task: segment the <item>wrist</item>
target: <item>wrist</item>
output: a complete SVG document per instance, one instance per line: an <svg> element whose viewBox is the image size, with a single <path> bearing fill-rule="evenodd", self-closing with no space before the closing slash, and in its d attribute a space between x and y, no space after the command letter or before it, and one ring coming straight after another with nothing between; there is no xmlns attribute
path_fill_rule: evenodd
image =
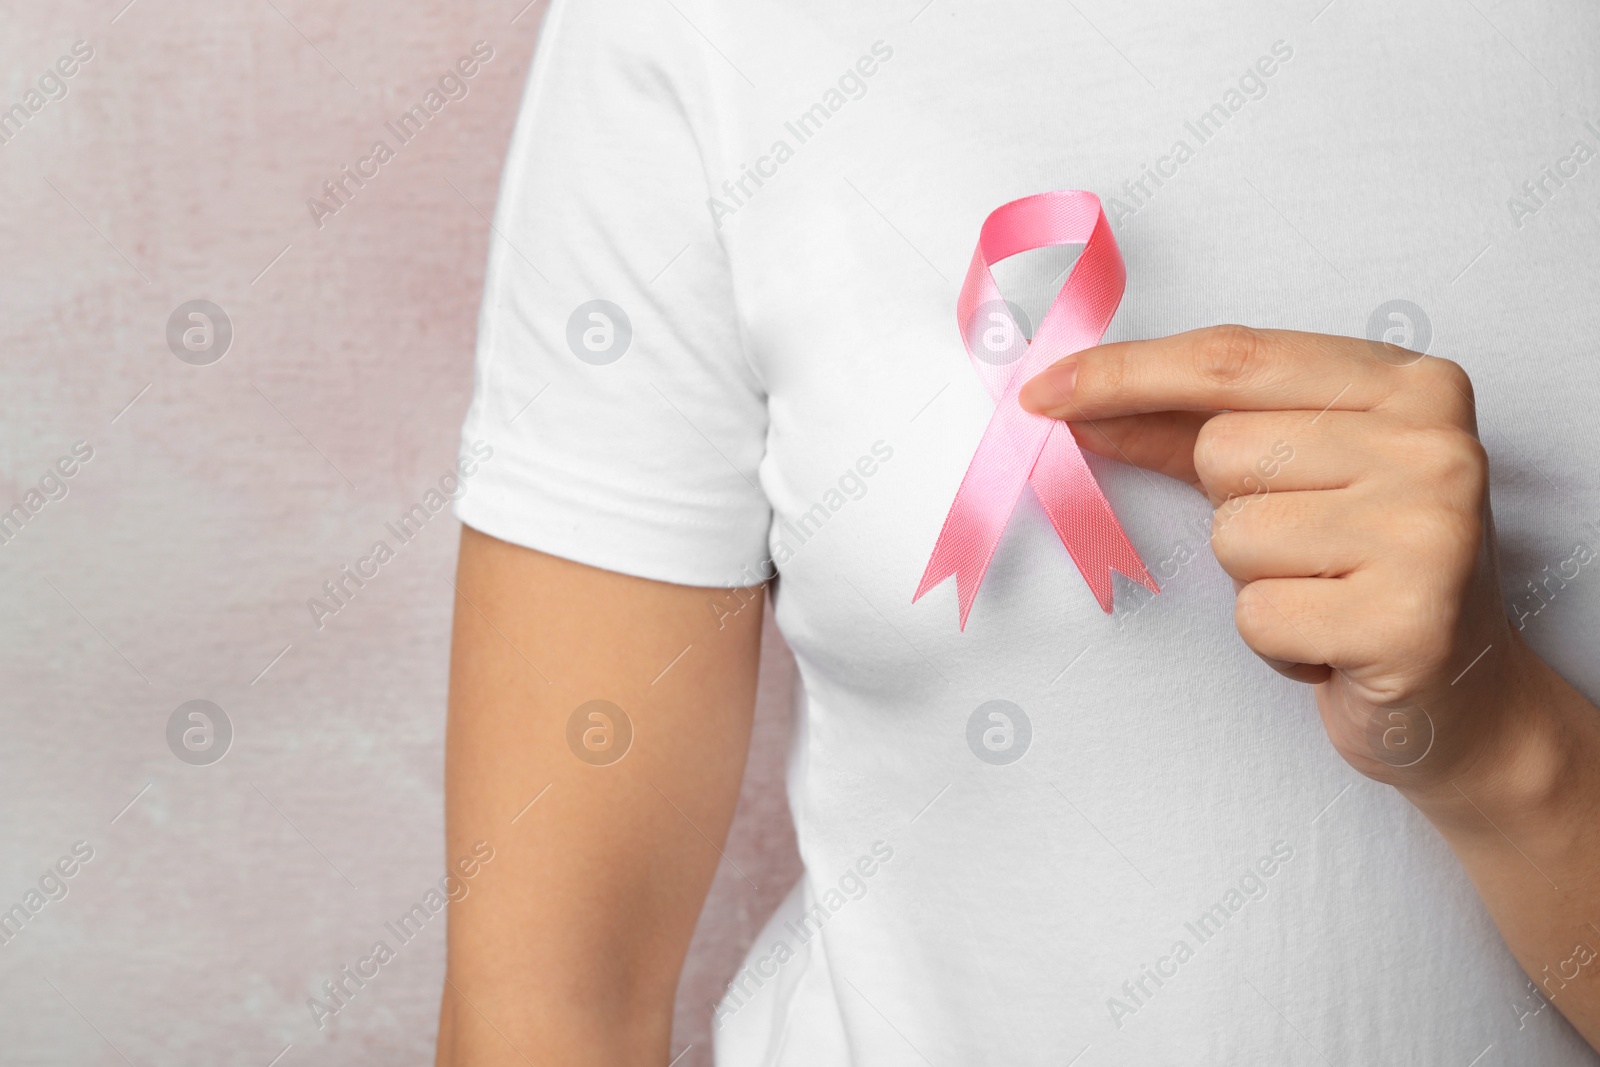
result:
<svg viewBox="0 0 1600 1067"><path fill-rule="evenodd" d="M1594 746L1593 730L1576 729L1554 672L1512 631L1510 645L1502 665L1501 681L1480 696L1480 736L1459 768L1447 778L1422 784L1396 786L1442 831L1456 835L1484 835L1497 838L1513 829L1549 827L1581 775L1582 752Z"/></svg>

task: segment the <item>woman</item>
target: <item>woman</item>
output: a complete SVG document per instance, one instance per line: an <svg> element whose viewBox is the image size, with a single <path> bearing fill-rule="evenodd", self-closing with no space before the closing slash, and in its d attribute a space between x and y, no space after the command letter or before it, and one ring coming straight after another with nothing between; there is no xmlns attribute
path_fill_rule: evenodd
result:
<svg viewBox="0 0 1600 1067"><path fill-rule="evenodd" d="M496 875L452 912L439 1063L667 1063L675 984L733 809L746 752L765 587L805 685L787 783L806 875L757 939L714 1019L719 1064L1600 1064L1600 733L1593 469L1600 127L1588 124L1600 14L1575 0L1512 14L1429 0L1390 10L1346 2L1291 12L1268 2L1114 5L553 0L505 174L484 304L477 384L463 439L493 449L465 498L447 755L451 855L491 841ZM1078 353L1042 324L1067 271L1059 248L971 258L994 209L1064 188L1096 192L1127 268L1126 294L1102 344ZM1036 441L1002 499L969 513L963 482L996 424ZM1090 242L1059 315L1081 314L1116 281L1106 244ZM1027 476L1041 447L1069 465L1081 446L1103 491ZM1112 590L1102 564L1120 529L1135 553ZM996 545L940 538L988 516ZM1002 301L973 302L991 258ZM1080 504L1098 518L1054 524L1046 513Z"/></svg>

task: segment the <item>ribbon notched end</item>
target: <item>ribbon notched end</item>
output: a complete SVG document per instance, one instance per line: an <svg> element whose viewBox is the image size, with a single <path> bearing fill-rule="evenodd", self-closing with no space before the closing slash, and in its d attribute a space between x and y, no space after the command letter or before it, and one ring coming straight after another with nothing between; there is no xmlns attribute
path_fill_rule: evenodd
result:
<svg viewBox="0 0 1600 1067"><path fill-rule="evenodd" d="M953 575L956 579L959 614L959 629L963 632L983 576L983 568L975 571L969 566L964 567L961 559L946 558L940 550L944 543L941 538L912 599L912 604Z"/></svg>
<svg viewBox="0 0 1600 1067"><path fill-rule="evenodd" d="M1162 590L1118 526L1115 531L1099 530L1100 544L1096 549L1087 549L1080 537L1062 537L1062 541L1102 611L1108 615L1114 612L1114 583L1111 575L1113 570L1158 595ZM945 557L937 547L911 600L913 604L952 575L956 579L959 616L959 629L963 632L986 569L973 566L971 560Z"/></svg>
<svg viewBox="0 0 1600 1067"><path fill-rule="evenodd" d="M1112 615L1114 606L1113 570L1157 594L1160 589L1096 485L1091 492L1044 494L1039 498L1057 534L1104 613Z"/></svg>
<svg viewBox="0 0 1600 1067"><path fill-rule="evenodd" d="M1092 568L1087 569L1080 566L1080 570L1103 612L1109 616L1114 611L1114 592L1111 574L1113 570L1148 589L1154 594L1159 594L1161 590L1152 577L1135 556L1132 561L1133 566L1121 565L1102 565L1097 575Z"/></svg>

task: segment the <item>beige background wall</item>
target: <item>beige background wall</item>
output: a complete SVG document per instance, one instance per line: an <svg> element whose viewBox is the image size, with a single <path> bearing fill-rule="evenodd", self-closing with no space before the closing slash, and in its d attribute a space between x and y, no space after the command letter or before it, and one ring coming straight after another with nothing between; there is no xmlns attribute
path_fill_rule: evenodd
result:
<svg viewBox="0 0 1600 1067"><path fill-rule="evenodd" d="M0 107L42 105L0 149L0 508L44 502L0 551L0 909L45 901L0 951L0 1044L6 1064L66 1064L337 1065L430 1063L443 949L443 919L429 924L320 1030L305 1003L343 965L355 963L442 875L441 746L456 523L441 513L319 630L305 604L451 468L465 405L488 226L504 151L544 4L499 3L138 0L74 1L0 9ZM757 747L730 855L761 891L724 866L702 922L680 1001L674 1052L695 1044L679 1064L708 1064L709 1003L797 869L778 780L793 665L771 636ZM319 227L306 203L343 165L355 166L394 118L482 39L495 55L413 140ZM175 757L166 733L175 708L198 698L221 707L235 734L225 759L197 767ZM166 339L173 310L199 298L221 307L234 334L225 356L207 366L179 360ZM82 40L94 52L59 89L47 73ZM81 441L93 454L58 482L50 472Z"/></svg>

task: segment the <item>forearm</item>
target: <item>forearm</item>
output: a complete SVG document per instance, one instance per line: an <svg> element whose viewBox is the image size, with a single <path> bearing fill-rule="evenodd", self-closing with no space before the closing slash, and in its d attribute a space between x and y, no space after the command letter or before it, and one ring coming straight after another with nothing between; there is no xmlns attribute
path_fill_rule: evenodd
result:
<svg viewBox="0 0 1600 1067"><path fill-rule="evenodd" d="M443 992L436 1067L518 1067L557 1064L567 1067L627 1067L668 1062L673 1009L671 994L645 1009L620 1013L566 997L550 997L549 991L496 982L488 972L476 972L479 981L448 979Z"/></svg>
<svg viewBox="0 0 1600 1067"><path fill-rule="evenodd" d="M1505 739L1452 780L1420 790L1402 789L1447 840L1468 873L1511 950L1538 989L1596 1048L1600 1048L1600 712L1512 634L1512 706L1504 708Z"/></svg>

